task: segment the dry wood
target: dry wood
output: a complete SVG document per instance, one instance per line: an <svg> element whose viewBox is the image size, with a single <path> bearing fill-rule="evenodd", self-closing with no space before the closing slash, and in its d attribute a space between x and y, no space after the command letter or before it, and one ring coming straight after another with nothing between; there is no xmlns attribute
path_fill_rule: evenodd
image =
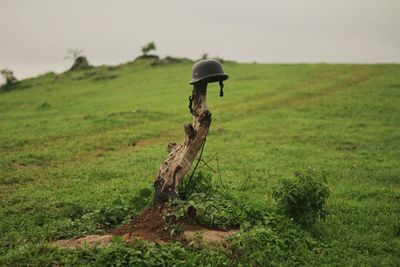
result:
<svg viewBox="0 0 400 267"><path fill-rule="evenodd" d="M167 149L169 153L168 157L161 166L156 176L154 187L155 185L154 205L158 205L166 202L168 199L178 197L177 187L181 182L183 178L189 171L195 159L206 139L211 122L211 114L207 108L206 101L207 83L199 83L194 84L193 93L193 101L192 105L193 111L193 122L188 124L184 125L185 136L183 145L180 145L175 142L171 142L168 146Z"/></svg>

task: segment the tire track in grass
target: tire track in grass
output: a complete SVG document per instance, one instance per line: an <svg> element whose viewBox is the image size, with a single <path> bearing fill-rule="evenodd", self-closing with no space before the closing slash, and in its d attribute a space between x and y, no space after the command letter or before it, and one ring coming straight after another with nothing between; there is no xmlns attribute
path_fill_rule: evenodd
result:
<svg viewBox="0 0 400 267"><path fill-rule="evenodd" d="M277 93L268 99L270 103L264 103L263 99L259 96L251 102L257 103L261 100L263 103L256 105L252 108L246 110L242 110L234 116L225 117L223 121L227 122L257 115L269 110L287 108L291 108L307 104L316 100L322 97L329 96L355 86L357 86L372 79L384 74L384 69L378 72L374 72L368 68L357 72L349 77L339 81L334 82L334 84L329 86L325 86L320 90L311 92L302 92L304 95L285 98L285 99L273 101L270 99L279 97L281 94ZM304 88L307 83L302 83L292 87L284 92L294 92L300 88ZM317 85L321 82L314 82L310 85ZM247 100L246 104L250 104Z"/></svg>
<svg viewBox="0 0 400 267"><path fill-rule="evenodd" d="M349 77L333 83L335 84L328 86L324 86L323 89L312 93L300 96L290 97L282 100L278 100L269 105L263 103L251 109L247 110L241 114L237 114L229 119L223 121L227 122L240 119L246 119L250 116L255 116L269 110L286 107L290 108L309 103L314 101L320 97L324 96L328 96L347 89L350 87L357 86L371 79L383 74L383 71L373 73L376 74L372 76L370 72L374 70L370 68L364 68L355 74L354 73ZM169 138L178 131L172 125L170 128L161 132L157 132L154 134L150 134L149 138L138 139L134 147L140 149L154 146L169 142ZM321 82L313 76L312 83L304 81L294 86L290 87L290 92L294 92L311 84L311 86L320 84ZM83 158L90 158L97 154L95 150L82 153L75 158L75 160L79 160ZM150 124L160 124L159 129L165 129L164 121L154 121ZM120 127L116 130L125 130L129 128L129 125L125 125ZM117 151L128 151L130 150L129 146L125 146ZM252 102L258 102L260 98L257 95ZM117 129L113 128L107 132L113 132ZM171 117L180 117L179 113ZM280 97L279 92L275 96ZM108 133L104 133L104 137L108 135ZM247 105L249 101L245 101Z"/></svg>

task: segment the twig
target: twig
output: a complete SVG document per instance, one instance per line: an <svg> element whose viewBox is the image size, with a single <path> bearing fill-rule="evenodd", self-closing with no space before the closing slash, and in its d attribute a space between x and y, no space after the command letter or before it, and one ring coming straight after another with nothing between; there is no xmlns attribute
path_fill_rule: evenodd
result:
<svg viewBox="0 0 400 267"><path fill-rule="evenodd" d="M219 152L215 153L208 161L207 159L207 163L211 162L216 156L218 153Z"/></svg>
<svg viewBox="0 0 400 267"><path fill-rule="evenodd" d="M201 160L203 163L202 167L204 165L210 169L213 173L217 173L216 172L213 168L209 166L207 162L202 159Z"/></svg>
<svg viewBox="0 0 400 267"><path fill-rule="evenodd" d="M221 185L224 190L225 188L225 186L222 181L220 169L219 165L219 161L218 156L216 156L217 164L217 168L219 176L219 180Z"/></svg>
<svg viewBox="0 0 400 267"><path fill-rule="evenodd" d="M205 139L201 149L199 157L193 170L188 180L187 186L191 184L193 176L201 160L204 149L206 142L207 139Z"/></svg>
<svg viewBox="0 0 400 267"><path fill-rule="evenodd" d="M211 158L206 161L203 159L201 159L202 163L203 164L199 166L199 168L203 166L204 165L205 165L215 173L215 170L208 165L208 163L212 161L218 153L215 153Z"/></svg>
<svg viewBox="0 0 400 267"><path fill-rule="evenodd" d="M246 179L242 186L241 185L240 191L245 191L243 190L247 189L248 181L250 180L251 176L246 176L246 178L244 179Z"/></svg>

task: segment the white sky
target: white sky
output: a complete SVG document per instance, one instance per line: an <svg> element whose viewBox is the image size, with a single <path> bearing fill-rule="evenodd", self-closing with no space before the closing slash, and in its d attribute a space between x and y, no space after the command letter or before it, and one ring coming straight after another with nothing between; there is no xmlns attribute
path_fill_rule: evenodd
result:
<svg viewBox="0 0 400 267"><path fill-rule="evenodd" d="M203 53L244 62L294 62L371 63L400 62L400 0L282 0L278 1L234 0L225 1L213 0L192 1L186 0L151 1L123 0L106 1L102 0L0 0L0 68L11 68L19 79L50 71L62 72L72 65L70 61L62 60L69 48L81 47L91 64L116 64L129 61L140 55L142 45L155 40L158 54L162 56L169 55L180 57L199 58Z"/></svg>

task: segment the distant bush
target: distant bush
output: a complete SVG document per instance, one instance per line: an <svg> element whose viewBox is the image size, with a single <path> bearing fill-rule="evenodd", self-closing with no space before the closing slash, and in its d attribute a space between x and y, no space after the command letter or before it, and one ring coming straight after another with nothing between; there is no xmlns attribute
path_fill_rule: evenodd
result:
<svg viewBox="0 0 400 267"><path fill-rule="evenodd" d="M144 54L146 57L151 50L156 50L156 46L154 42L151 42L147 44L148 45L142 47L143 56Z"/></svg>
<svg viewBox="0 0 400 267"><path fill-rule="evenodd" d="M6 68L4 70L3 68L0 72L3 77L5 81L6 82L4 86L6 87L10 87L18 81L14 75L12 71Z"/></svg>
<svg viewBox="0 0 400 267"><path fill-rule="evenodd" d="M281 212L302 225L308 226L320 219L324 219L326 215L326 203L330 193L329 189L324 178L318 179L315 170L310 168L305 171L296 173L295 172L296 180L283 180L280 187L275 189L273 193L273 197L278 203L278 207Z"/></svg>
<svg viewBox="0 0 400 267"><path fill-rule="evenodd" d="M79 48L75 48L73 49L68 49L67 51L67 55L63 58L66 59L72 59L74 61L81 56L82 56L83 52L83 50Z"/></svg>
<svg viewBox="0 0 400 267"><path fill-rule="evenodd" d="M71 59L73 60L73 64L69 70L86 69L91 67L86 57L81 54L83 54L83 50L79 48L74 48L76 49L70 49L67 51L67 55L63 58L66 59Z"/></svg>
<svg viewBox="0 0 400 267"><path fill-rule="evenodd" d="M74 62L70 69L70 70L87 69L91 67L86 57L82 56L79 56Z"/></svg>

